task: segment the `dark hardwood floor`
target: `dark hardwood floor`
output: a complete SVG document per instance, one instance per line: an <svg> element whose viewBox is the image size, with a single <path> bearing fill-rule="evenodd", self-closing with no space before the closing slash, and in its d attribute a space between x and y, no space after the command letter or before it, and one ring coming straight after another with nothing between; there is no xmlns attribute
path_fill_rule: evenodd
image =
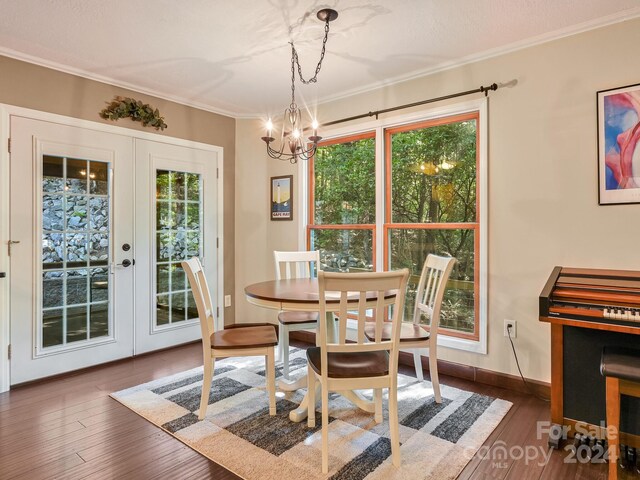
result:
<svg viewBox="0 0 640 480"><path fill-rule="evenodd" d="M198 479L202 478L233 479L237 477L189 448L109 397L109 393L201 365L201 345L192 344L87 370L62 377L22 386L0 395L0 479L44 479L53 478L76 479L88 478L139 479L165 478L170 479ZM547 463L543 457L549 454L545 437L538 438L536 422L549 420L549 405L532 396L442 375L441 382L459 388L508 400L515 404L505 418L485 442L486 459L474 457L458 478L465 479L607 479L606 465L565 463L566 451L552 451ZM512 453L503 459L499 455L503 448ZM411 368L403 367L403 373L414 374Z"/></svg>

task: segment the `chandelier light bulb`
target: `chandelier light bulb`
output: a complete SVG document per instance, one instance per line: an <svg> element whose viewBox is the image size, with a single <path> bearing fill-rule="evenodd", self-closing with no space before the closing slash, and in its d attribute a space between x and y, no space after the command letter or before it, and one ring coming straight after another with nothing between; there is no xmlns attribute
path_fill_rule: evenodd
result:
<svg viewBox="0 0 640 480"><path fill-rule="evenodd" d="M271 118L269 118L266 123L266 127L268 134L270 134L273 128L273 124Z"/></svg>
<svg viewBox="0 0 640 480"><path fill-rule="evenodd" d="M300 131L298 129L294 129L292 133L293 138L297 139L300 138Z"/></svg>

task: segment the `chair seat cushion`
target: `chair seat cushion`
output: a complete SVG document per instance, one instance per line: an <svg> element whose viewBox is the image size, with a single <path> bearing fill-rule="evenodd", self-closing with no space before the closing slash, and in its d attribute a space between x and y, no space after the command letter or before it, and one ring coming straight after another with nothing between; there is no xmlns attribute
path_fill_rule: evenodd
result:
<svg viewBox="0 0 640 480"><path fill-rule="evenodd" d="M615 377L625 380L636 382L640 382L640 350L620 347L605 347L602 354L600 371L601 370L601 375Z"/></svg>
<svg viewBox="0 0 640 480"><path fill-rule="evenodd" d="M317 312L308 312L288 311L278 313L278 318L279 322L285 325L291 324L295 324L312 323L317 322L319 315Z"/></svg>
<svg viewBox="0 0 640 480"><path fill-rule="evenodd" d="M246 327L238 327L214 332L210 337L212 349L231 349L254 348L274 346L278 343L274 326L248 326Z"/></svg>
<svg viewBox="0 0 640 480"><path fill-rule="evenodd" d="M388 352L382 351L374 352L328 352L328 376L332 378L351 378L374 377L388 375L389 357ZM320 347L312 347L307 349L307 357L309 364L316 373L320 375L322 372L321 357L321 351Z"/></svg>
<svg viewBox="0 0 640 480"><path fill-rule="evenodd" d="M425 341L430 338L430 334L423 326L410 323L403 323L401 324L400 339L400 343L404 342ZM384 322L382 330L382 341L391 340L392 326L390 322ZM365 326L365 336L372 341L375 339L375 323L369 321Z"/></svg>

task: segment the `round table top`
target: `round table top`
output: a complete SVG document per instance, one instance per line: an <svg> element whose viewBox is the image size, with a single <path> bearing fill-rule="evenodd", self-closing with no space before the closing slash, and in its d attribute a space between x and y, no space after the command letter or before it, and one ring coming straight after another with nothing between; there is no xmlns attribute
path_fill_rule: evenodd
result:
<svg viewBox="0 0 640 480"><path fill-rule="evenodd" d="M254 298L260 300L280 302L318 302L319 300L317 279L308 279L274 280L252 284L245 287L245 293L247 297Z"/></svg>
<svg viewBox="0 0 640 480"><path fill-rule="evenodd" d="M245 287L245 294L247 299L250 303L270 308L282 310L292 310L315 311L319 310L319 303L318 282L316 278L310 279L296 279L274 280L252 284ZM331 306L337 308L340 300L338 296L334 298L326 298L327 307ZM395 291L390 291L385 295L385 299L392 303L395 297ZM375 292L371 292L366 296L375 303ZM354 295L353 300L357 303L358 297Z"/></svg>

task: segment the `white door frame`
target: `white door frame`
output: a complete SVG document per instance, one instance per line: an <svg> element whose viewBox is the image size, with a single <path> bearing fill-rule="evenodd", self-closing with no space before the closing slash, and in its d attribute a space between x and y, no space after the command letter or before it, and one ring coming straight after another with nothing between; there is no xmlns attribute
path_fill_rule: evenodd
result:
<svg viewBox="0 0 640 480"><path fill-rule="evenodd" d="M223 193L224 165L224 153L221 147L188 140L110 125L6 104L0 104L0 272L6 272L7 278L0 278L0 393L10 390L10 364L8 353L10 341L10 301L9 282L10 268L7 243L9 239L9 217L10 213L9 196L10 181L9 176L10 167L8 146L10 131L10 115L18 116L121 135L158 142L216 152L218 156L218 174L219 186L217 194L217 227L219 242L217 253L218 270L217 275L219 288L215 300L220 307L220 315L217 319L219 329L224 325L224 215Z"/></svg>

